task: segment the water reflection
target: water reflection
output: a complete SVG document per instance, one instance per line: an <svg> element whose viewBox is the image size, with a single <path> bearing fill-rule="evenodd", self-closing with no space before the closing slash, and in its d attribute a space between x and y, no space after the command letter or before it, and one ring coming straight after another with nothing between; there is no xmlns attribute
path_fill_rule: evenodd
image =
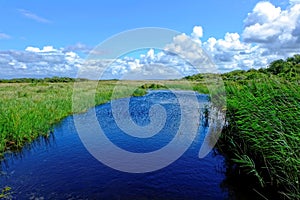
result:
<svg viewBox="0 0 300 200"><path fill-rule="evenodd" d="M4 170L9 167L8 164L9 163L8 160L16 160L26 158L27 155L30 154L30 151L36 149L34 148L38 148L42 147L46 149L51 148L51 146L55 145L55 134L52 132L50 132L47 136L43 136L39 137L33 142L26 144L21 148L19 149L9 149L5 152L4 156L5 157L0 159L0 169ZM3 171L1 172L0 170L0 173L4 173ZM59 125L58 123L57 126Z"/></svg>

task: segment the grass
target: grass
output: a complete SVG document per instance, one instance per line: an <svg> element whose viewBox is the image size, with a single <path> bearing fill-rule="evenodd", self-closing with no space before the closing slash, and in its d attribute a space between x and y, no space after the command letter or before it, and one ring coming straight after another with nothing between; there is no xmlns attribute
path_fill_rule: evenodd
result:
<svg viewBox="0 0 300 200"><path fill-rule="evenodd" d="M273 188L281 199L300 199L300 150L299 146L300 142L300 91L298 82L292 82L276 77L266 78L244 81L240 83L236 81L226 81L227 101L227 115L226 113L227 126L223 131L222 138L219 142L219 147L231 160L234 166L242 173L256 178L256 185L265 188Z"/></svg>
<svg viewBox="0 0 300 200"><path fill-rule="evenodd" d="M26 142L30 142L38 136L41 135L47 136L51 130L51 125L58 121L69 114L71 106L70 102L71 90L71 83L65 84L62 83L58 84L41 84L19 83L4 83L0 85L0 93L1 97L0 102L0 152L2 153L8 149L20 149Z"/></svg>

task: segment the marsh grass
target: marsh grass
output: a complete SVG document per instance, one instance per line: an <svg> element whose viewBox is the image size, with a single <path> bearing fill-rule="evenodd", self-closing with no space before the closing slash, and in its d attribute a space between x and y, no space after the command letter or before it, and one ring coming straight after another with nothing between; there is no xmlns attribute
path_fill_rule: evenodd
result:
<svg viewBox="0 0 300 200"><path fill-rule="evenodd" d="M227 126L223 131L222 136L222 140L219 141L220 149L227 154L240 170L249 175L256 177L257 183L262 187L271 187L277 190L282 199L300 199L300 173L300 150L299 146L300 142L300 96L299 83L273 77L266 79L248 81L241 84L233 81L226 82L227 98Z"/></svg>
<svg viewBox="0 0 300 200"><path fill-rule="evenodd" d="M70 102L72 83L40 84L7 83L9 84L0 84L0 93L1 97L0 102L0 152L3 153L6 149L14 150L19 149L27 142L31 141L40 135L47 137L51 130L51 125L52 125L71 113L71 100Z"/></svg>

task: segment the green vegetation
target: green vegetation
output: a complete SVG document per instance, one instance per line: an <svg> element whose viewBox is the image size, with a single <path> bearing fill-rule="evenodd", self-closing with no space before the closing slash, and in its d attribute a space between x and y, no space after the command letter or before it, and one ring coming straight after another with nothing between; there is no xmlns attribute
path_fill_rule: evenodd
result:
<svg viewBox="0 0 300 200"><path fill-rule="evenodd" d="M222 138L219 142L219 148L227 157L231 159L231 163L235 168L236 172L249 175L256 178L256 184L251 185L259 191L259 187L267 189L273 189L279 193L274 195L283 199L300 199L300 150L299 146L300 142L300 107L299 72L300 56L296 54L293 58L289 58L285 61L281 60L272 62L269 67L265 69L244 71L236 71L222 75L225 81L227 97L227 110L226 117L227 125L222 134ZM263 195L271 199L272 196L267 192Z"/></svg>
<svg viewBox="0 0 300 200"><path fill-rule="evenodd" d="M241 84L234 82L226 82L227 98L227 111L226 118L228 125L223 131L223 137L220 143L222 150L226 152L235 164L238 164L239 168L246 173L256 177L259 184L263 187L272 187L276 188L283 194L295 200L295 195L300 196L300 189L299 185L300 177L299 173L300 169L300 150L299 146L300 142L300 103L300 96L299 85L294 83L274 78L270 79L263 79L250 81L246 84Z"/></svg>
<svg viewBox="0 0 300 200"><path fill-rule="evenodd" d="M236 70L232 72L224 74L222 74L223 80L228 81L235 81L241 83L245 83L250 80L254 80L262 78L275 78L273 77L279 78L293 82L298 82L299 84L300 76L300 55L296 55L293 57L288 58L285 60L278 60L274 61L266 68L258 69L260 70L251 69L247 71L240 70Z"/></svg>
<svg viewBox="0 0 300 200"><path fill-rule="evenodd" d="M21 150L24 145L31 142L39 136L47 137L51 134L52 126L65 117L73 113L72 104L72 97L75 83L73 80L68 82L66 78L54 78L53 80L47 79L31 83L26 82L24 83L0 83L0 93L1 97L0 102L0 158L6 150L15 151ZM82 112L93 106L107 102L112 98L119 98L131 95L132 94L127 92L135 88L135 84L128 81L119 83L120 88L121 86L123 91L116 94L112 97L113 90L117 81L113 80L109 81L84 81L80 81L84 95L93 94L95 100L87 103L84 98L80 100L82 103L82 107L77 108L76 112ZM96 91L94 86L97 86Z"/></svg>
<svg viewBox="0 0 300 200"><path fill-rule="evenodd" d="M141 86L140 86L134 91L133 96L142 96L146 94L147 92L147 90L152 89L152 90L163 89L167 89L168 87L164 85L160 84L150 83L152 84L147 83L149 84L144 84Z"/></svg>
<svg viewBox="0 0 300 200"><path fill-rule="evenodd" d="M0 198L3 199L11 199L11 195L10 197L11 193L11 188L9 187L5 187L1 190L0 194Z"/></svg>
<svg viewBox="0 0 300 200"><path fill-rule="evenodd" d="M63 118L71 114L72 114L72 99L73 83L59 83L44 82L40 83L0 83L0 94L1 96L0 103L0 155L6 150L19 150L27 143L42 135L46 137L50 134L52 125L58 122ZM96 99L96 103L102 103L109 100L112 88L113 88L114 82L103 82L101 88L99 86L96 94L101 93L101 98ZM87 83L87 91L89 89Z"/></svg>
<svg viewBox="0 0 300 200"><path fill-rule="evenodd" d="M31 78L24 78L6 79L2 79L1 78L0 83L50 83L67 82L83 81L86 79L77 79L66 77L53 77L51 78L45 78L41 79Z"/></svg>

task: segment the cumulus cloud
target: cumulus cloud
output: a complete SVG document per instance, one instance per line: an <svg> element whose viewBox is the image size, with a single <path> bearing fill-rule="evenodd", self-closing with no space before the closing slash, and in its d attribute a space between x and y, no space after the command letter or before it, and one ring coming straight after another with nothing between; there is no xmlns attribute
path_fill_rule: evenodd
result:
<svg viewBox="0 0 300 200"><path fill-rule="evenodd" d="M209 57L206 53L201 46L201 42L198 42L194 40L193 36L189 36L183 33L183 34L174 37L172 43L168 44L165 46L165 50L174 54L176 54L187 62L194 67L197 71L198 73L213 72L217 72L213 65Z"/></svg>
<svg viewBox="0 0 300 200"><path fill-rule="evenodd" d="M37 53L53 52L57 52L60 51L56 49L52 46L44 46L43 49L40 49L36 47L32 47L30 46L26 48L25 51Z"/></svg>
<svg viewBox="0 0 300 200"><path fill-rule="evenodd" d="M262 24L276 20L280 15L281 11L281 9L280 7L276 7L272 4L269 2L259 2L255 7L252 12L253 13L248 13L248 16L244 22L246 27L251 26L257 24L262 25Z"/></svg>
<svg viewBox="0 0 300 200"><path fill-rule="evenodd" d="M157 53L155 53L154 49L149 49L145 54L141 54L138 58L129 57L125 56L124 58L114 60L105 67L105 72L103 77L106 79L113 76L114 78L125 79L172 79L179 78L196 73L195 69L188 62L177 55L166 51L160 51Z"/></svg>
<svg viewBox="0 0 300 200"><path fill-rule="evenodd" d="M224 39L220 39L210 38L203 44L203 48L207 50L207 51L213 59L219 70L222 72L235 69L244 69L254 65L251 56L256 50L252 45L241 42L239 33L226 33Z"/></svg>
<svg viewBox="0 0 300 200"><path fill-rule="evenodd" d="M245 28L243 34L244 41L248 43L256 43L265 48L269 49L270 51L284 53L288 51L290 53L295 52L299 50L300 42L300 37L299 32L300 26L299 22L300 18L300 4L295 4L283 11L280 7L276 7L269 2L259 2L255 7L252 12L248 14L247 18L245 20Z"/></svg>
<svg viewBox="0 0 300 200"><path fill-rule="evenodd" d="M63 76L75 76L77 69L81 66L82 60L76 53L72 52L64 52L60 49L56 49L51 46L46 46L41 49L34 47L28 47L23 51L12 50L6 51L0 51L0 60L1 78L7 78L30 77L40 77Z"/></svg>
<svg viewBox="0 0 300 200"><path fill-rule="evenodd" d="M86 54L90 53L90 50L91 52L93 48L81 43L76 43L75 45L71 45L64 48L63 51L66 52L72 51L75 52L82 52Z"/></svg>
<svg viewBox="0 0 300 200"><path fill-rule="evenodd" d="M23 9L18 9L19 12L25 17L29 19L31 19L38 22L45 23L51 23L51 21L42 17L39 16L27 10Z"/></svg>
<svg viewBox="0 0 300 200"><path fill-rule="evenodd" d="M126 56L122 58L112 59L83 59L75 51L66 51L66 48L57 49L52 46L45 46L41 48L29 46L23 51L9 50L11 51L0 51L0 65L1 73L0 78L8 78L31 77L41 78L45 77L60 76L77 77L79 69L85 75L81 78L104 79L112 79L116 78L121 79L160 79L179 78L196 73L193 67L183 59L172 53L163 51L156 53L154 49L150 49L145 53L136 58ZM95 77L95 74L99 74L101 72L99 77Z"/></svg>
<svg viewBox="0 0 300 200"><path fill-rule="evenodd" d="M200 26L194 26L192 34L193 37L199 38L203 37L203 28Z"/></svg>
<svg viewBox="0 0 300 200"><path fill-rule="evenodd" d="M285 10L275 6L269 2L259 2L254 8L244 21L245 28L241 36L237 33L226 33L224 38L218 39L212 37L203 42L198 42L201 47L211 56L219 71L225 72L237 69L245 69L266 67L271 61L291 56L300 52L300 4L298 4L296 0L293 0L293 4ZM176 44L173 49L177 48L176 51L181 51L180 47L187 45L183 39L181 45ZM195 26L190 37L195 39L195 29L200 26ZM188 47L184 49L190 48L193 53L194 47Z"/></svg>
<svg viewBox="0 0 300 200"><path fill-rule="evenodd" d="M217 66L218 71L222 72L226 72L237 69L245 69L266 67L271 61L291 56L300 52L300 0L290 0L291 5L285 9L275 6L269 2L265 1L257 3L253 10L248 15L244 21L244 29L241 35L237 33L226 33L224 37L219 39L212 37L205 41L201 41L203 34L203 30L201 26L195 26L191 35L183 34L175 37L172 44L167 45L166 49L179 53L188 59L196 59L197 55L200 54L202 48L207 52ZM206 71L213 72L211 65L207 67L202 67L204 72Z"/></svg>

